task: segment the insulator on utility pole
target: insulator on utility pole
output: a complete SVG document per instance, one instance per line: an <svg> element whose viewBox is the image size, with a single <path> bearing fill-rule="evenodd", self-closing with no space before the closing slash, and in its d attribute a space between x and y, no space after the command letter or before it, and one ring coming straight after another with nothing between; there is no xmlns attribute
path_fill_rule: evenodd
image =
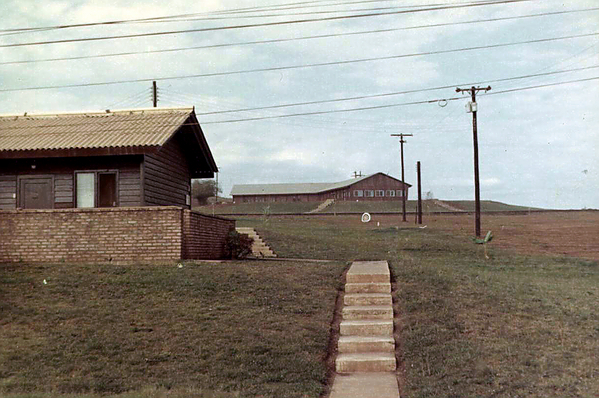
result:
<svg viewBox="0 0 599 398"><path fill-rule="evenodd" d="M467 111L471 112L473 116L473 135L474 157L474 169L475 191L475 231L476 237L481 237L481 221L480 198L479 168L478 151L477 124L477 114L476 91L487 91L491 90L491 86L485 87L484 88L471 86L473 87L465 89L456 88L456 92L469 92L471 95L471 103L468 104Z"/></svg>

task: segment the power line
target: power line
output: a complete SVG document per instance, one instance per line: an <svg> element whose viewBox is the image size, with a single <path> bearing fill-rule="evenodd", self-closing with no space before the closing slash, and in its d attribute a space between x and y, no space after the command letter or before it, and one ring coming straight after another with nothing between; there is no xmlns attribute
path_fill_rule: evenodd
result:
<svg viewBox="0 0 599 398"><path fill-rule="evenodd" d="M303 12L281 13L274 14L219 16L215 17L194 17L182 19L170 19L156 20L136 21L117 23L114 24L137 23L151 23L166 22L171 23L207 21L214 21L238 19L276 18L279 17L309 15L336 14L344 13L344 14L360 12L379 12L389 10L405 9L405 6L395 6L391 7L381 7L354 9L347 9ZM13 36L19 34L45 32L63 28L35 28L31 30L24 30L4 33L0 33L0 36ZM447 5L452 3L443 3Z"/></svg>
<svg viewBox="0 0 599 398"><path fill-rule="evenodd" d="M302 4L319 3L317 4L299 6L290 6L294 3L289 4L288 7L282 6L267 6L257 7L253 10L227 12L221 12L228 14L258 12L263 12L265 9L269 11L276 10L303 9L308 8L325 7L344 6L356 4L390 2L395 0L363 0L359 1L346 1L338 3L322 4L324 2L319 1L295 3L296 4ZM488 0L479 0L475 1L470 1L454 2L456 1L441 3L434 3L423 5L422 4L416 5L402 5L401 8L418 8L426 6L430 7L435 6L466 4L485 2ZM220 12L216 12L217 14L221 14Z"/></svg>
<svg viewBox="0 0 599 398"><path fill-rule="evenodd" d="M35 42L17 43L0 45L0 48L12 48L17 47L66 43L121 39L128 38L157 36L199 32L229 30L284 25L352 19L415 13L453 9L457 9L483 6L490 5L506 4L533 1L537 0L504 0L493 2L484 2L472 4L452 6L431 7L414 10L406 10L377 13L369 13L352 15L328 17L287 21L282 21L252 24L237 25L206 28L169 31L122 35L85 38L69 39Z"/></svg>
<svg viewBox="0 0 599 398"><path fill-rule="evenodd" d="M199 115L207 115L242 112L259 110L283 108L288 107L310 105L326 103L350 101L364 99L377 98L430 91L452 88L456 86L469 86L482 84L517 80L573 72L599 68L599 64L594 66L584 67L566 70L551 72L533 74L520 76L475 82L465 83L421 89L408 90L388 93L350 97L327 100L308 101L304 102L258 107L236 109L206 112L199 112L195 114Z"/></svg>
<svg viewBox="0 0 599 398"><path fill-rule="evenodd" d="M208 45L156 50L136 51L114 53L80 56L40 59L41 60L25 60L0 62L0 65L22 64L42 62L49 62L88 59L123 56L174 52L194 50L238 46L277 43L301 40L319 39L346 36L392 32L397 31L439 27L500 21L548 16L582 12L595 11L599 10L599 7L592 8L562 11L541 13L516 16L453 22L442 23L396 28L382 29L352 32L338 33L287 38L231 43L227 43Z"/></svg>
<svg viewBox="0 0 599 398"><path fill-rule="evenodd" d="M136 102L141 97L146 96L150 94L150 90L151 89L147 88L136 94L132 95L114 103L106 107L105 106L105 110L107 107L108 109L113 107L116 105L127 104L125 103Z"/></svg>
<svg viewBox="0 0 599 398"><path fill-rule="evenodd" d="M463 99L463 97L453 97L449 98L442 98L430 100L417 101L393 104L354 108L337 110L320 111L300 113L281 115L250 118L223 120L225 121L202 122L203 125L212 124L235 123L238 122L255 121L269 119L283 118L301 116L308 116L334 113L349 112L379 109L412 105L426 104L431 103L436 103L440 101L453 101ZM599 76L597 77L587 78L555 83L546 84L498 91L493 93L483 94L486 96L533 89L582 82L595 80L599 80Z"/></svg>
<svg viewBox="0 0 599 398"><path fill-rule="evenodd" d="M348 112L370 110L380 109L404 106L434 103L441 101L453 101L463 99L463 97L453 97L451 98L441 98L430 100L426 100L392 104L363 107L345 109L341 109L322 111L307 112L290 114L269 116L258 117L238 119L231 119L222 121L202 122L202 124L215 124L230 123L261 120L303 116L309 116L326 114Z"/></svg>
<svg viewBox="0 0 599 398"><path fill-rule="evenodd" d="M85 23L39 27L0 29L0 32L17 33L21 33L64 29L105 25L112 25L134 23L162 22L171 20L177 22L182 18L189 18L208 15L217 15L256 12L264 12L264 11L296 9L320 7L329 7L334 6L393 1L391 0L367 0L326 4L327 0L322 1L315 1L299 2L270 6L247 7L234 9L196 13L191 13L167 16L118 20L109 21ZM470 1L458 3L439 3L426 5L429 7L463 4L487 3L491 4L495 2L502 3L501 1L486 1ZM400 8L414 8L423 7L422 5L405 5ZM303 4L303 6L297 6Z"/></svg>
<svg viewBox="0 0 599 398"><path fill-rule="evenodd" d="M83 83L77 84L45 86L18 88L0 89L0 92L10 92L40 90L50 89L65 88L86 87L108 85L142 82L146 82L156 80L173 80L193 78L224 76L230 75L261 72L266 72L306 68L339 65L405 58L450 53L511 46L525 44L537 43L577 38L595 36L599 35L598 33L585 34L532 40L491 45L479 46L445 50L441 50L418 53L404 54L380 57L367 58L319 63L274 67L243 70L222 72L218 72L179 76L171 76L156 78L146 78L106 82Z"/></svg>
<svg viewBox="0 0 599 398"><path fill-rule="evenodd" d="M440 101L452 101L461 100L465 97L451 97L449 98L441 98L392 104L365 107L309 112L281 115L250 118L225 120L221 121L202 122L203 125L212 124L234 123L241 122L293 117L304 116L308 116L337 113L351 112L414 105L436 103ZM555 86L582 82L599 80L599 76L560 82L502 90L491 93L481 94L481 96L485 96L501 94ZM69 124L57 124L41 125L35 126L36 128L45 127L54 127L79 126L89 124L99 124L95 121L89 122ZM100 123L105 124L116 123L126 121L123 117L118 120L107 120ZM21 127L10 127L1 129L3 130L23 128ZM99 132L113 131L104 129L96 131ZM181 124L182 125L195 125L195 123ZM8 136L13 137L22 135L16 134ZM168 126L171 124L160 124L160 126ZM35 115L30 116L35 118Z"/></svg>
<svg viewBox="0 0 599 398"><path fill-rule="evenodd" d="M209 15L221 15L241 13L260 12L285 9L300 9L304 8L353 4L379 2L387 2L393 0L367 0L343 3L321 4L314 5L313 3L325 3L331 0L324 0L320 1L315 1L299 2L270 6L266 6L250 7L194 13L190 13L166 16L129 19L96 22L38 27L0 29L0 32L8 32L0 35L24 33L75 28L99 26L104 25L112 25L136 23L173 22L179 22L181 18L190 18ZM301 4L313 4L309 6L284 7L286 6L299 5ZM419 6L405 6L406 8Z"/></svg>
<svg viewBox="0 0 599 398"><path fill-rule="evenodd" d="M513 92L519 91L523 91L533 89L542 88L561 85L589 81L598 80L599 77L593 77L589 78L586 78L562 82L552 83L543 84L539 85L525 87L496 91L491 93L481 94L481 96L485 96L494 95Z"/></svg>

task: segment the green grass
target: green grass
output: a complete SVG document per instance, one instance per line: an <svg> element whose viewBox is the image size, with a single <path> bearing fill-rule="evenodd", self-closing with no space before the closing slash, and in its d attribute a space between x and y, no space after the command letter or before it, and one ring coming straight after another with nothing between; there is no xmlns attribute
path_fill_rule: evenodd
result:
<svg viewBox="0 0 599 398"><path fill-rule="evenodd" d="M116 394L124 398L169 396L228 397L316 397L325 389L326 369L324 362L335 301L345 263L315 264L311 263L250 261L214 264L158 265L3 265L0 269L0 394L4 397L53 397L63 394L84 394L76 397Z"/></svg>
<svg viewBox="0 0 599 398"><path fill-rule="evenodd" d="M244 217L237 225L255 227L280 256L339 260L332 263L250 261L218 264L146 266L5 265L0 268L0 395L12 398L86 398L241 397L316 397L325 390L326 367L324 363L334 302L346 261L372 259L389 261L395 283L397 353L402 397L594 397L599 390L599 267L596 262L556 256L523 256L490 247L491 260L485 260L481 246L430 226L423 230L392 216L377 216L367 225L357 215L321 217Z"/></svg>
<svg viewBox="0 0 599 398"><path fill-rule="evenodd" d="M468 240L430 229L409 228L404 224L387 220L378 227L374 224L362 224L357 217L337 217L315 220L304 217L271 218L267 221L246 219L243 223L254 224L279 255L296 257L301 254L315 258L358 259L383 259L389 261L397 284L396 303L399 314L396 327L402 369L399 373L403 397L592 397L599 391L599 271L598 263L572 258L545 256L521 256L490 248L491 260L485 260L481 247Z"/></svg>
<svg viewBox="0 0 599 398"><path fill-rule="evenodd" d="M482 200L481 203L481 211L484 212L511 211L517 211L540 210L537 208L524 206L512 205L494 201ZM446 203L462 210L471 212L475 211L475 201L465 201L467 200L457 201L447 200Z"/></svg>
<svg viewBox="0 0 599 398"><path fill-rule="evenodd" d="M204 206L193 209L208 214L225 215L229 214L262 215L266 214L275 215L286 215L303 214L316 208L321 202L275 202L271 203L250 203L228 204L212 206ZM376 213L402 213L402 201L363 201L338 201L324 209L321 213L329 214L338 213L352 213L361 214L365 212ZM491 201L481 201L481 210L485 212L508 211L529 211L530 207L517 206ZM423 200L423 213L453 211L431 201ZM474 201L442 201L462 211L474 211ZM407 200L406 205L406 211L412 213L416 211L417 200Z"/></svg>
<svg viewBox="0 0 599 398"><path fill-rule="evenodd" d="M252 215L273 214L300 214L305 213L314 209L321 203L318 202L275 202L271 203L248 203L228 204L212 206L211 205L194 208L196 210L208 214L212 214L213 212L218 215L237 214L248 214Z"/></svg>
<svg viewBox="0 0 599 398"><path fill-rule="evenodd" d="M396 213L402 211L402 203L399 199L398 201L371 202L363 201L355 202L357 201L338 201L326 208L322 213L362 213L366 212L377 213ZM406 211L413 212L416 210L416 201L406 201Z"/></svg>

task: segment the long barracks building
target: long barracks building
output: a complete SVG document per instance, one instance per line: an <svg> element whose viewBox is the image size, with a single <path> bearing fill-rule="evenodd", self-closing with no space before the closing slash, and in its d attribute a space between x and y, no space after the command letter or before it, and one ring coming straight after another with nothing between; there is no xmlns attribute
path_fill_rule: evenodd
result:
<svg viewBox="0 0 599 398"><path fill-rule="evenodd" d="M407 199L410 185L386 174L380 172L375 174L334 183L304 183L294 184L290 183L274 184L241 184L233 186L231 194L235 203L272 202L317 202L329 199L342 200L350 200L385 201L402 200L404 187Z"/></svg>

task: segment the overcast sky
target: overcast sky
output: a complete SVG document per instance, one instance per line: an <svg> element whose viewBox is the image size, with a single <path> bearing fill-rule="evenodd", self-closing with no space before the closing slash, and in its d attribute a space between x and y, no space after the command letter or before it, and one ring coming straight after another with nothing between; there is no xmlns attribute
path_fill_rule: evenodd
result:
<svg viewBox="0 0 599 398"><path fill-rule="evenodd" d="M194 106L220 171L219 180L226 196L234 183L331 182L349 179L355 170L364 174L381 172L400 177L399 142L389 134L413 134L405 145L406 182L416 185L415 161L422 161L423 190L441 199L474 199L472 117L464 108L470 97L455 93L455 87L492 86L491 92L477 96L481 186L482 199L546 208L599 208L599 9L541 16L537 15L599 7L597 0L536 0L458 8L446 7L474 3L463 0L407 0L399 1L317 0L145 1L125 0L2 0L0 10L0 113L13 114L150 107L151 79L157 79L160 106ZM11 44L269 23L283 21L329 18L320 21L105 40L6 47ZM149 23L132 23L20 32L6 31L13 29L172 16L181 14L198 15ZM359 99L229 113L209 112L353 98ZM16 89L136 80L150 79L144 82L17 91ZM286 67L303 66L299 68L171 79L164 78ZM92 56L145 51L141 54L40 62L48 59ZM495 45L556 38L550 41L502 46ZM309 115L239 121L300 113ZM330 18L377 13L387 14L339 19ZM150 51L182 48L186 50L155 53ZM334 65L302 67L326 62ZM427 6L441 10L418 11ZM456 52L447 50L486 47ZM316 114L360 108L370 109ZM543 76L504 80L538 74ZM551 86L522 90L528 86ZM272 42L237 45L257 41Z"/></svg>

